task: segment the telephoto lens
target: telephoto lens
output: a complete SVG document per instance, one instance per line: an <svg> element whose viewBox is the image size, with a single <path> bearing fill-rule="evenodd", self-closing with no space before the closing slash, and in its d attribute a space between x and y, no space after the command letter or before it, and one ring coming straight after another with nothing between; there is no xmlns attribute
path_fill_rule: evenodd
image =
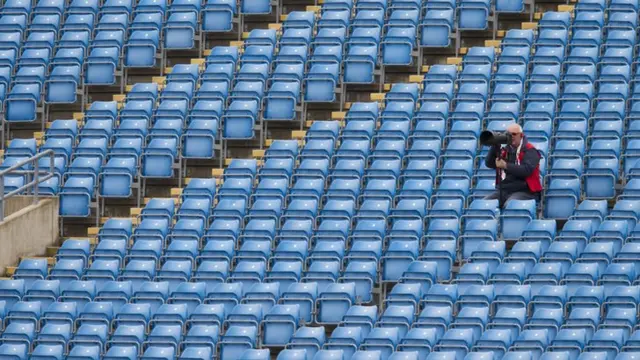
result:
<svg viewBox="0 0 640 360"><path fill-rule="evenodd" d="M509 144L511 141L511 134L507 132L495 132L486 130L488 131L483 131L480 135L479 141L482 146L492 146L496 145Z"/></svg>

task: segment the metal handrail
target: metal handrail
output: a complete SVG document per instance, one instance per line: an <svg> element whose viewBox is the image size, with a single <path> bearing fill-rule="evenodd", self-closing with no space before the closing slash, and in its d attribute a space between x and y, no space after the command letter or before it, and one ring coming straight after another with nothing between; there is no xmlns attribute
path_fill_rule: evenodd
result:
<svg viewBox="0 0 640 360"><path fill-rule="evenodd" d="M0 222L4 220L4 210L6 199L16 195L29 188L33 188L33 204L38 204L38 188L39 184L50 179L55 176L55 154L53 150L50 149L39 153L12 166L6 169L0 170ZM29 182L16 189L5 194L4 181L5 176L10 174L25 175L32 175L33 179ZM38 160L47 156L50 158L49 171L44 177L39 176L40 172ZM33 170L18 170L23 166L33 162L34 166Z"/></svg>

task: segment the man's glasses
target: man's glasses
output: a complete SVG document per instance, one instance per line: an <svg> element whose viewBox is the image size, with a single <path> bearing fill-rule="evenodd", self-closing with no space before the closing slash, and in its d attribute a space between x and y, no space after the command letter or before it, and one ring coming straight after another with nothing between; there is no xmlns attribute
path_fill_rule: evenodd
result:
<svg viewBox="0 0 640 360"><path fill-rule="evenodd" d="M521 134L520 133L511 133L512 136L516 136Z"/></svg>

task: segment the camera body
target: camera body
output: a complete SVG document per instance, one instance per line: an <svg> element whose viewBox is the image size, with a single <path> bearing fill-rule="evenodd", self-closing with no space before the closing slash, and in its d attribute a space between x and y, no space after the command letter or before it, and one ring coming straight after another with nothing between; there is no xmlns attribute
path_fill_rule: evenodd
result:
<svg viewBox="0 0 640 360"><path fill-rule="evenodd" d="M493 146L497 145L510 144L512 141L512 137L511 133L507 132L495 132L486 130L488 131L483 131L480 135L479 141L482 146Z"/></svg>

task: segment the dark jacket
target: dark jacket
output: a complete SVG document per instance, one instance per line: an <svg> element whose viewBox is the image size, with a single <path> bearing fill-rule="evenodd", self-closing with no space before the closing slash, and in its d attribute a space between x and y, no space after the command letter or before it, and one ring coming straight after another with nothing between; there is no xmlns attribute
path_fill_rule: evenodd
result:
<svg viewBox="0 0 640 360"><path fill-rule="evenodd" d="M521 157L520 164L516 163L516 149L509 144L504 148L503 152L506 156L507 166L506 171L506 176L502 183L502 191L509 193L513 193L522 191L531 192L530 187L527 183L527 179L537 172L540 160L540 155L537 149L532 146L528 146L528 141L524 136L520 152ZM489 151L485 159L485 163L488 168L496 169L496 159L500 151L500 146L492 146Z"/></svg>

